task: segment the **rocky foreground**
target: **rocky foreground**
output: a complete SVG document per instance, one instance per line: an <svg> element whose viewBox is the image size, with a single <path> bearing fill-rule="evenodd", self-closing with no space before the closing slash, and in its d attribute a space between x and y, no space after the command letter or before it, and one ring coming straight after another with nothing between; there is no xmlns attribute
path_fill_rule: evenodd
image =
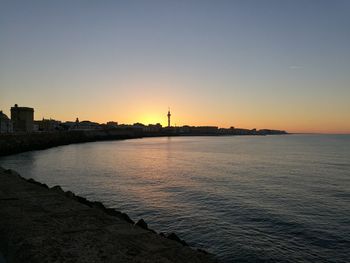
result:
<svg viewBox="0 0 350 263"><path fill-rule="evenodd" d="M213 256L203 251L193 250L183 241L174 234L166 235L158 234L147 228L147 224L142 220L135 224L127 215L118 211L104 207L102 203L89 201L70 192L65 192L58 186L50 188L31 179L26 180L13 171L0 168L0 251L8 263L17 262L133 262L216 262Z"/></svg>

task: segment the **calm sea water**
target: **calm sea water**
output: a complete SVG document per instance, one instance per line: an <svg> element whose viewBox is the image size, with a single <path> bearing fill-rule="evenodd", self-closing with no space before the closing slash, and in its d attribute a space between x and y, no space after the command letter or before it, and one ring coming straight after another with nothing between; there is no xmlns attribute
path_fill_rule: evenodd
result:
<svg viewBox="0 0 350 263"><path fill-rule="evenodd" d="M175 232L193 246L202 248L216 254L224 262L350 262L350 135L289 135L283 136L189 137L151 138L120 141L96 142L58 147L42 151L29 152L1 158L0 165L17 170L25 177L31 177L52 186L60 185L66 190L70 190L89 199L102 201L106 205L128 213L134 220L144 218L151 228L159 232Z"/></svg>

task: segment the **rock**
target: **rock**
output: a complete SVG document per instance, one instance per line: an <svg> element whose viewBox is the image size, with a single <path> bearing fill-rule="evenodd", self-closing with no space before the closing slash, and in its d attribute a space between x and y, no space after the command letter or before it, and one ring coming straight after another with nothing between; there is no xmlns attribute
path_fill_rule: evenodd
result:
<svg viewBox="0 0 350 263"><path fill-rule="evenodd" d="M54 186L51 188L51 189L58 192L64 192L60 186L58 185Z"/></svg>
<svg viewBox="0 0 350 263"><path fill-rule="evenodd" d="M92 202L92 206L102 210L106 210L106 208L101 202L95 201L96 202Z"/></svg>
<svg viewBox="0 0 350 263"><path fill-rule="evenodd" d="M2 167L2 171L7 174L11 174L11 175L20 177L22 180L22 177L15 171L11 169L3 169Z"/></svg>
<svg viewBox="0 0 350 263"><path fill-rule="evenodd" d="M132 224L134 224L134 221L131 219L130 218L126 213L121 213L121 218L128 222Z"/></svg>
<svg viewBox="0 0 350 263"><path fill-rule="evenodd" d="M30 178L31 179L27 179L28 182L34 184L47 188L49 188L47 185L36 181L34 179Z"/></svg>
<svg viewBox="0 0 350 263"><path fill-rule="evenodd" d="M74 193L73 193L70 191L66 191L65 193L65 197L66 196L69 198L73 199L75 197Z"/></svg>
<svg viewBox="0 0 350 263"><path fill-rule="evenodd" d="M131 221L130 217L126 214L111 208L106 208L104 211L109 215L117 217L120 219L121 219L129 223L133 224L135 223L132 219Z"/></svg>
<svg viewBox="0 0 350 263"><path fill-rule="evenodd" d="M208 255L209 253L205 250L198 248L197 247L197 251L204 254Z"/></svg>
<svg viewBox="0 0 350 263"><path fill-rule="evenodd" d="M140 219L135 225L147 230L149 230L148 227L147 223L142 219Z"/></svg>
<svg viewBox="0 0 350 263"><path fill-rule="evenodd" d="M90 262L99 263L110 262L143 263L157 262L178 263L188 262L195 263L212 263L217 262L212 255L206 255L190 248L185 248L177 242L172 241L175 235L169 235L169 239L163 238L139 227L135 227L124 220L127 219L131 221L126 214L111 209L97 210L97 207L103 207L97 203L89 201L84 198L76 196L70 191L63 193L59 187L45 188L33 180L24 180L0 170L0 198L1 202L0 217L0 251L7 262L74 262L81 263ZM144 220L140 220L137 225L147 225ZM90 208L84 204L95 206Z"/></svg>
<svg viewBox="0 0 350 263"><path fill-rule="evenodd" d="M93 207L92 202L88 201L86 198L78 196L79 195L75 195L74 197L77 201L90 207Z"/></svg>
<svg viewBox="0 0 350 263"><path fill-rule="evenodd" d="M180 243L184 246L188 246L188 244L183 240L178 237L175 233L172 233L166 236L167 239L168 237L168 239L176 241Z"/></svg>
<svg viewBox="0 0 350 263"><path fill-rule="evenodd" d="M157 232L156 231L152 229L148 229L149 231L155 234L157 234Z"/></svg>
<svg viewBox="0 0 350 263"><path fill-rule="evenodd" d="M122 213L121 212L111 208L107 208L106 207L105 212L109 215L117 217L121 217L120 216Z"/></svg>

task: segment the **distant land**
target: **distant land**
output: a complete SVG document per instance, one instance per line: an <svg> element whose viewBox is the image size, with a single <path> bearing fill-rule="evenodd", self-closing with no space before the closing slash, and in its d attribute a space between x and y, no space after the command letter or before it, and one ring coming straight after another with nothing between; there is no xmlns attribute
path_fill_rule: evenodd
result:
<svg viewBox="0 0 350 263"><path fill-rule="evenodd" d="M145 125L139 122L132 124L120 124L116 121L112 121L102 124L88 120L80 121L77 117L75 121L69 121L63 122L58 120L50 119L34 120L34 108L28 107L19 107L16 103L11 109L11 118L8 117L0 110L0 134L7 134L31 133L50 132L75 131L92 131L115 130L129 130L143 136L167 136L190 135L258 135L281 134L286 134L287 132L282 130L262 129L250 129L230 127L231 128L220 128L217 126L192 126L188 125L180 126L171 126L171 114L169 108L167 115L168 125L164 128L160 123Z"/></svg>
<svg viewBox="0 0 350 263"><path fill-rule="evenodd" d="M160 123L145 125L141 123L127 124L120 124L116 121L112 121L102 124L85 120L80 122L78 118L74 121L68 121L64 122L52 119L34 120L34 109L30 107L19 107L16 103L11 109L11 118L9 118L0 110L0 155L7 155L27 151L44 149L56 146L76 143L106 140L113 140L163 136L218 136L241 135L272 135L287 134L287 132L282 130L262 129L248 129L231 127L229 128L220 128L217 126L191 126L187 125L178 127L171 125L171 116L170 109L167 114L168 122L167 127L163 127Z"/></svg>

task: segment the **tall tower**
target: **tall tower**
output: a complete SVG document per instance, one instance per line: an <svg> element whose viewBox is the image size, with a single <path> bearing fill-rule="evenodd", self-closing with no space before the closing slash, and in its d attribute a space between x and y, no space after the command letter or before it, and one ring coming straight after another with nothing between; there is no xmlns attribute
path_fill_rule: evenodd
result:
<svg viewBox="0 0 350 263"><path fill-rule="evenodd" d="M171 116L170 109L169 107L167 116L168 118L168 127L170 127L170 120Z"/></svg>
<svg viewBox="0 0 350 263"><path fill-rule="evenodd" d="M11 120L13 124L13 128L14 132L33 132L34 124L34 110L33 108L25 107L19 107L16 103L13 108L12 106L11 109Z"/></svg>

